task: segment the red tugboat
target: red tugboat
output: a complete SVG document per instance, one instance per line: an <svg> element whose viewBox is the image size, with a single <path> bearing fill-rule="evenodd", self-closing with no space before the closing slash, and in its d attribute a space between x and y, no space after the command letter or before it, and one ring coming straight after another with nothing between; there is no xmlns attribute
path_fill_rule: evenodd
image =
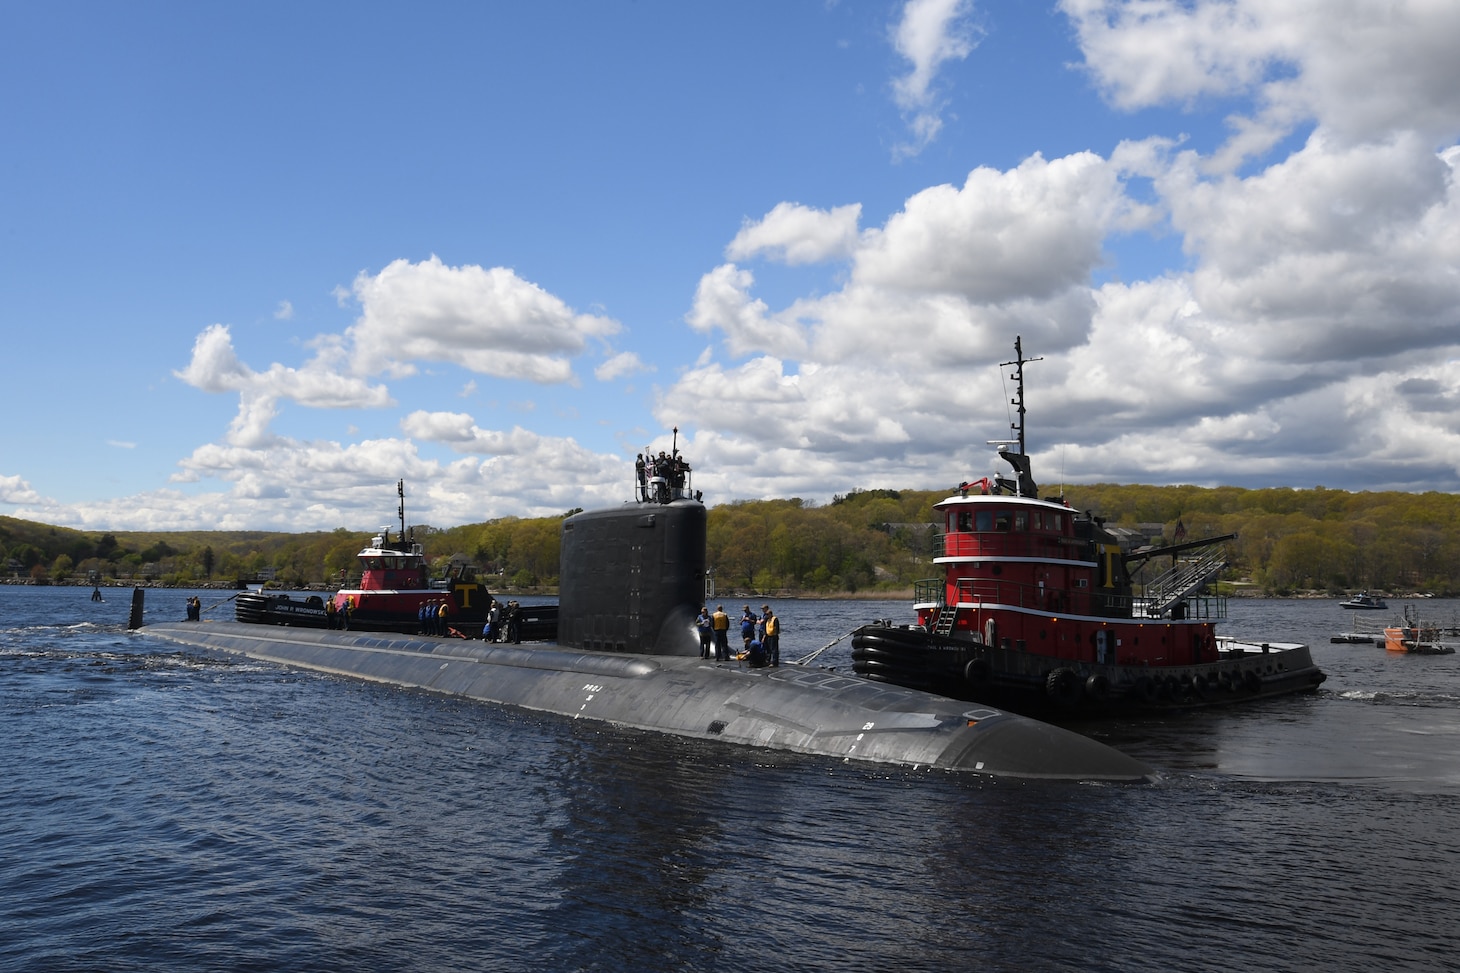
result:
<svg viewBox="0 0 1460 973"><path fill-rule="evenodd" d="M1013 379L1017 387L1017 440L999 443L999 453L1015 474L960 485L959 492L934 506L941 521L933 553L945 576L915 583L916 624L873 623L853 632L853 670L870 679L1026 712L1106 715L1223 704L1316 689L1327 678L1313 663L1308 646L1294 643L1249 643L1216 634L1216 620L1226 616L1225 598L1205 590L1225 566L1219 545L1234 534L1125 553L1100 518L1074 511L1062 500L1040 499L1025 450L1023 364L1022 343L1016 337ZM1131 570L1145 561L1170 556L1171 569L1137 588Z"/></svg>
<svg viewBox="0 0 1460 973"><path fill-rule="evenodd" d="M301 599L282 593L246 592L236 596L235 618L241 622L416 634L426 630L481 638L494 600L471 566L452 564L441 579L431 581L424 549L406 530L403 480L398 483L400 530L394 541L386 525L358 555L362 575L358 587L343 589L327 597L311 596ZM504 630L510 613L515 608L513 636L525 639L552 638L556 632L558 607L554 605L516 609L514 604L498 606ZM424 625L420 609L426 604L446 606L445 628Z"/></svg>

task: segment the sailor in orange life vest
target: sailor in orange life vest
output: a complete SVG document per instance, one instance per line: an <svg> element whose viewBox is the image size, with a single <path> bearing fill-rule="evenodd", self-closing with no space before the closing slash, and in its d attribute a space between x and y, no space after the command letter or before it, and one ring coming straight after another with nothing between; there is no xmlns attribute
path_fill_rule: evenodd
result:
<svg viewBox="0 0 1460 973"><path fill-rule="evenodd" d="M779 634L780 630L779 619L774 614L768 605L763 605L764 641L764 648L769 661L769 666L779 667Z"/></svg>
<svg viewBox="0 0 1460 973"><path fill-rule="evenodd" d="M723 605L719 605L711 617L713 635L714 655L715 661L728 661L730 656L728 642L729 617L725 612Z"/></svg>

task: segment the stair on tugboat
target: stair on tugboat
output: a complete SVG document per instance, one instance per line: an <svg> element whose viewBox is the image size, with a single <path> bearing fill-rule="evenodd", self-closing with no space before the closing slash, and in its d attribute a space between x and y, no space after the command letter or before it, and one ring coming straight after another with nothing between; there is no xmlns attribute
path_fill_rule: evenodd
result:
<svg viewBox="0 0 1460 973"><path fill-rule="evenodd" d="M1197 593L1218 576L1226 566L1226 562L1220 550L1212 550L1193 560L1183 560L1145 586L1143 596L1140 600L1145 617L1163 617L1177 605Z"/></svg>
<svg viewBox="0 0 1460 973"><path fill-rule="evenodd" d="M949 636L955 626L958 610L957 606L950 606L945 604L939 608L934 628L934 633L940 636Z"/></svg>

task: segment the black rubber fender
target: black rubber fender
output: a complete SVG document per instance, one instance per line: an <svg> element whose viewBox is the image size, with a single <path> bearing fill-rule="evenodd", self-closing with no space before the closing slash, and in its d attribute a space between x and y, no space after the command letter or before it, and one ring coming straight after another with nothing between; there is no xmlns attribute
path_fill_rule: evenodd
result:
<svg viewBox="0 0 1460 973"><path fill-rule="evenodd" d="M1051 699L1063 706L1072 706L1078 703L1082 692L1082 681L1075 671L1066 667L1060 667L1050 672L1046 679L1046 692Z"/></svg>

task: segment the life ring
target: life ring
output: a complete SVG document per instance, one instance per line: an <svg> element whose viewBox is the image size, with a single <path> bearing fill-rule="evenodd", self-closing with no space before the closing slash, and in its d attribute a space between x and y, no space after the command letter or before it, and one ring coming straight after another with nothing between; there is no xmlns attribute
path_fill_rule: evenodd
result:
<svg viewBox="0 0 1460 973"><path fill-rule="evenodd" d="M1200 673L1193 676L1191 680L1191 691L1198 699L1205 699L1208 694L1209 685L1206 676Z"/></svg>
<svg viewBox="0 0 1460 973"><path fill-rule="evenodd" d="M1062 666L1050 672L1046 679L1046 692L1055 702L1063 706L1073 706L1078 702L1082 691L1082 684L1078 674L1073 670Z"/></svg>
<svg viewBox="0 0 1460 973"><path fill-rule="evenodd" d="M1085 694L1093 700L1102 701L1107 698L1109 691L1109 681L1105 675L1097 673L1091 675L1085 680L1084 689Z"/></svg>
<svg viewBox="0 0 1460 973"><path fill-rule="evenodd" d="M981 685L987 681L990 674L989 665L986 659L980 657L969 660L964 670L964 676L967 682L976 685Z"/></svg>

